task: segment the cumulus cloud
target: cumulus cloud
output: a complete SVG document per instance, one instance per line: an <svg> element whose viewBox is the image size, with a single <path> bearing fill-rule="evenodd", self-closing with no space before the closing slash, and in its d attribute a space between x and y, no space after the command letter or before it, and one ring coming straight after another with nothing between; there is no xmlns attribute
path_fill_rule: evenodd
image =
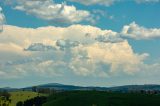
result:
<svg viewBox="0 0 160 106"><path fill-rule="evenodd" d="M14 9L26 12L28 14L33 15L44 20L46 20L52 22L54 24L67 24L78 23L82 21L93 21L92 17L89 11L81 10L77 10L77 8L76 7L72 5L72 6L67 5L65 2L60 4L55 3L53 0L15 0L17 1L13 4L12 4Z"/></svg>
<svg viewBox="0 0 160 106"><path fill-rule="evenodd" d="M5 16L4 16L2 8L0 6L0 32L4 31L3 30L3 26L5 22Z"/></svg>
<svg viewBox="0 0 160 106"><path fill-rule="evenodd" d="M0 54L1 61L0 59L0 64L1 76L5 72L10 73L17 68L27 75L44 76L48 75L53 76L63 76L66 72L81 76L107 77L110 75L120 73L131 74L140 71L140 67L143 63L144 59L149 55L143 54L137 54L133 51L131 46L129 45L128 41L124 40L117 35L117 33L110 30L103 30L99 28L91 26L79 25L74 25L67 27L54 27L52 26L36 28L24 28L8 25L4 25L5 29L0 35L1 36L0 43L1 41L0 48ZM97 39L100 35L105 36L105 40ZM51 49L56 48L55 51ZM28 50L24 50L25 47ZM33 52L37 50L39 52Z"/></svg>
<svg viewBox="0 0 160 106"><path fill-rule="evenodd" d="M149 55L144 54L140 55L134 53L131 47L126 40L122 42L114 43L95 43L91 45L86 46L78 48L79 49L74 51L78 52L79 57L75 58L74 62L72 63L77 65L72 66L74 69L74 66L78 67L76 72L80 72L77 70L81 70L78 68L82 68L86 71L88 69L88 71L90 72L89 70L94 71L97 72L95 71L99 70L98 67L99 68L101 69L101 72L116 73L120 71L120 72L129 73L127 74L133 73L137 71L139 71L139 67L142 63L143 65L143 60ZM109 67L107 67L111 70L108 70L105 68L100 67L98 64L103 62L103 65L109 65ZM78 58L80 57L88 57L86 58ZM91 68L89 69L88 68L88 66L89 67ZM84 62L84 60L85 60L87 61ZM81 61L82 59L83 61ZM94 74L93 72L92 74Z"/></svg>
<svg viewBox="0 0 160 106"><path fill-rule="evenodd" d="M126 25L124 26L122 30L122 36L131 38L139 40L142 39L150 39L159 38L160 36L160 29L156 28L146 28L142 26L140 26L134 22L130 23L132 24Z"/></svg>

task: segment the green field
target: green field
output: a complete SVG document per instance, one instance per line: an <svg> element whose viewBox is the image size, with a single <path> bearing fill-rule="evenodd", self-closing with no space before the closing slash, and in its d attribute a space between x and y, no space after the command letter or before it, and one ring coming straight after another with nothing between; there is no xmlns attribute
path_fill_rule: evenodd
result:
<svg viewBox="0 0 160 106"><path fill-rule="evenodd" d="M35 92L27 91L19 91L15 92L10 92L11 95L10 100L11 98L11 103L9 103L9 101L2 100L2 98L0 98L0 102L2 105L5 101L6 104L9 104L9 106L16 106L16 103L20 101L22 101L22 102L28 99L34 98L35 97L39 95L40 96L46 96L43 94L39 94Z"/></svg>
<svg viewBox="0 0 160 106"><path fill-rule="evenodd" d="M66 92L60 93L53 95L48 98L48 102L43 105L45 106L160 106L160 95L151 95L136 93L111 93L95 91L75 91L71 92Z"/></svg>

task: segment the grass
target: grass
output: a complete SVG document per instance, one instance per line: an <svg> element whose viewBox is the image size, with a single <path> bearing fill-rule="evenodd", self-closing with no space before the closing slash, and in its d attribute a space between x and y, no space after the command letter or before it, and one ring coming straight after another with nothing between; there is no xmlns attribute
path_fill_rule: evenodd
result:
<svg viewBox="0 0 160 106"><path fill-rule="evenodd" d="M5 102L6 103L8 104L9 103L9 106L16 106L16 103L20 101L24 102L25 100L33 98L39 95L40 96L47 96L44 94L39 94L35 92L27 91L19 91L15 92L10 92L11 95L10 100L11 98L11 102L10 104L9 101L2 100L2 98L0 98L1 104Z"/></svg>
<svg viewBox="0 0 160 106"><path fill-rule="evenodd" d="M70 92L65 92L53 95L49 97L48 102L43 105L45 106L160 106L160 95L149 95L137 93L117 93L111 93L95 91L74 91Z"/></svg>

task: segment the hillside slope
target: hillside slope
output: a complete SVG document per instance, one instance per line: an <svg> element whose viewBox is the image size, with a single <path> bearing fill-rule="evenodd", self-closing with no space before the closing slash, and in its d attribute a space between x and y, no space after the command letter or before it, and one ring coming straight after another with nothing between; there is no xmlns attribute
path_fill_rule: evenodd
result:
<svg viewBox="0 0 160 106"><path fill-rule="evenodd" d="M49 97L48 102L43 105L46 106L160 106L160 95L149 95L139 94L123 93L125 94L119 93L111 93L96 91L74 91L70 92L65 92L56 94Z"/></svg>

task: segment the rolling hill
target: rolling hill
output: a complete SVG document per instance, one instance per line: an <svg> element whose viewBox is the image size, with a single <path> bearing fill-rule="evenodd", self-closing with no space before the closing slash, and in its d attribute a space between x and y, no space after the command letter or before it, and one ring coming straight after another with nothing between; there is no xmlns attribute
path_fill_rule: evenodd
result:
<svg viewBox="0 0 160 106"><path fill-rule="evenodd" d="M124 86L108 87L97 87L91 86L87 87L81 86L67 85L56 83L51 83L47 84L44 84L35 86L38 88L46 88L58 90L71 91L76 90L80 90L84 91L89 90L106 91L127 91L125 92L129 91L133 91L146 90L160 90L160 85L151 85L153 84L147 85L128 85ZM19 88L12 88L6 87L8 88L0 88L0 91L4 90L11 91L17 91L22 89L30 91L32 90L32 85L31 87Z"/></svg>

